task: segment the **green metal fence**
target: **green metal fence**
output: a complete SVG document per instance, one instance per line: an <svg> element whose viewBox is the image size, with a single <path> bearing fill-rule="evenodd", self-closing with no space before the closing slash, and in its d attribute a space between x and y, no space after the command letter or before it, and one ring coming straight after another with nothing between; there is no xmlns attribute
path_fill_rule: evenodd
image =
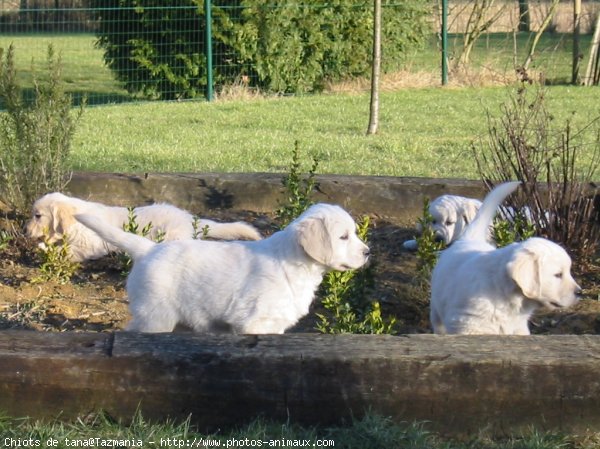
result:
<svg viewBox="0 0 600 449"><path fill-rule="evenodd" d="M197 86L215 86L216 96L231 88L248 89L255 85L256 70L219 37L227 23L239 20L243 13L242 0L146 1L144 22L134 17L140 13L140 7L117 8L118 0L0 0L0 48L14 47L19 80L26 88L32 85L35 74L43 74L47 48L50 43L60 56L64 67L63 77L76 101L85 96L90 105L152 99L182 100L192 98L212 98L212 90L198 91ZM492 80L511 74L523 59L532 38L532 32L517 32L513 23L499 25L494 29L488 29L479 39L472 54L468 73L476 73L475 77L488 77ZM424 47L413 50L383 78L384 88L409 85L411 75L416 80L427 79L422 74L432 74L430 84L441 85L440 1L430 2L431 14L429 22L431 37ZM543 72L551 82L569 82L571 74L572 39L567 23L558 23L541 40L531 69ZM461 13L472 2L450 1L448 47L449 83L457 82L459 76L452 70L463 41ZM136 38L132 31L160 37L165 53L170 55L169 70L152 56L153 51L142 44L135 46ZM585 23L593 23L600 7L598 1L584 1ZM582 64L585 65L592 30L584 26L581 47ZM549 4L544 0L530 0L534 22ZM303 6L319 8L325 13L331 2L306 2ZM356 7L370 11L372 1L356 2ZM387 1L382 15L390 14L392 2ZM105 40L106 32L122 39ZM355 84L354 89L366 89L369 84ZM384 61L393 49L383 48ZM207 23L208 4L214 15ZM476 85L478 79L464 81ZM299 4L297 0L289 0L289 4ZM210 37L217 37L207 47ZM205 70L212 63L213 70ZM134 71L137 76L128 76Z"/></svg>

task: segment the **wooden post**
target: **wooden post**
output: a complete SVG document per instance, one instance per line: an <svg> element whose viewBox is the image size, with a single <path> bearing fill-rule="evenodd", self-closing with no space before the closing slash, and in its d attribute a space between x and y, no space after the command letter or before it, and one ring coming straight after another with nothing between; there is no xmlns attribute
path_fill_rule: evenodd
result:
<svg viewBox="0 0 600 449"><path fill-rule="evenodd" d="M372 69L371 90L370 115L367 135L375 134L377 133L379 118L379 94L380 78L381 56L381 0L374 0L374 10L373 14L374 18L373 25L373 56Z"/></svg>
<svg viewBox="0 0 600 449"><path fill-rule="evenodd" d="M578 84L579 80L579 69L581 60L580 47L580 33L581 11L581 0L573 0L573 17L574 21L573 30L573 46L572 77L571 84Z"/></svg>
<svg viewBox="0 0 600 449"><path fill-rule="evenodd" d="M596 22L595 29L591 44L589 58L585 76L583 83L584 85L589 86L593 85L598 82L598 70L599 66L598 59L599 61L600 43L600 14L599 14Z"/></svg>
<svg viewBox="0 0 600 449"><path fill-rule="evenodd" d="M139 408L146 419L190 419L202 430L225 429L233 425L241 425L259 416L277 420L311 425L350 422L353 417L359 418L368 410L401 421L426 421L430 429L453 435L471 435L483 429L492 434L516 433L534 428L577 433L600 427L600 336L530 336L526 337L410 335L398 336L295 334L256 336L116 333L40 333L29 331L1 331L0 336L0 410L9 416L67 420L101 409L114 418L128 422Z"/></svg>

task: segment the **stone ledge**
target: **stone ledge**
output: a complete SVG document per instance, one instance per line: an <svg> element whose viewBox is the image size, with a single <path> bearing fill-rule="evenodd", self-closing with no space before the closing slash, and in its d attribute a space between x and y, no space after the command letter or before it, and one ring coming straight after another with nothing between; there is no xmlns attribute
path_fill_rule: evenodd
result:
<svg viewBox="0 0 600 449"><path fill-rule="evenodd" d="M75 196L112 205L135 206L157 202L168 202L197 214L207 214L212 209L220 208L261 212L271 212L277 209L285 199L282 184L283 174L259 173L216 173L164 174L158 173L138 174L75 173L67 189L69 193ZM423 200L427 197L432 199L444 193L449 193L480 198L484 197L485 191L482 182L469 180L366 176L321 175L316 177L318 185L315 201L339 204L354 214L373 213L394 219L401 223L411 223L422 214Z"/></svg>

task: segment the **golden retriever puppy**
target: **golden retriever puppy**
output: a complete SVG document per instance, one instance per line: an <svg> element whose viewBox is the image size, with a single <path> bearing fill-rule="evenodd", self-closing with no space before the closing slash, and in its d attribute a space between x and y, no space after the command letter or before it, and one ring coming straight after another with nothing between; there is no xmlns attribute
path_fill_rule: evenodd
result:
<svg viewBox="0 0 600 449"><path fill-rule="evenodd" d="M440 257L432 273L430 317L435 334L508 334L529 335L528 321L533 312L543 307L551 309L568 307L574 304L581 290L571 275L571 259L563 248L553 242L540 238L532 238L498 249L488 241L488 232L494 216L502 201L520 185L517 181L499 185L487 195L474 221L469 225L461 237L441 253Z"/></svg>
<svg viewBox="0 0 600 449"><path fill-rule="evenodd" d="M481 200L455 195L444 194L430 202L428 210L432 217L432 221L431 226L435 236L436 241L444 242L445 247L449 245L460 237L467 226L475 217L481 205ZM402 244L407 249L413 251L417 249L417 240L408 240ZM418 232L422 231L418 225L417 227Z"/></svg>
<svg viewBox="0 0 600 449"><path fill-rule="evenodd" d="M242 334L282 333L307 314L317 288L327 270L345 270L359 268L368 261L369 249L357 236L355 221L341 207L327 204L317 204L312 206L284 229L260 241L223 242L200 240L185 240L156 243L123 230L92 215L78 215L77 219L113 245L129 253L135 262L127 281L127 290L132 318L127 330L147 332L171 332L178 325L190 328L196 332L228 332Z"/></svg>
<svg viewBox="0 0 600 449"><path fill-rule="evenodd" d="M49 193L35 201L32 210L32 216L25 225L26 236L35 239L47 239L47 243L54 243L66 237L73 262L99 258L117 249L103 240L99 236L76 220L75 215L84 213L92 214L102 221L121 227L128 221L128 210L124 207L114 207L95 202L86 201L59 193ZM193 239L194 230L194 217L188 212L168 204L154 204L135 208L136 221L140 229L151 223L150 238L155 238L159 233L163 234L165 240ZM207 237L216 239L231 240L243 239L257 240L262 238L259 232L252 226L244 222L220 223L202 218L196 223L200 231L206 226L208 227Z"/></svg>

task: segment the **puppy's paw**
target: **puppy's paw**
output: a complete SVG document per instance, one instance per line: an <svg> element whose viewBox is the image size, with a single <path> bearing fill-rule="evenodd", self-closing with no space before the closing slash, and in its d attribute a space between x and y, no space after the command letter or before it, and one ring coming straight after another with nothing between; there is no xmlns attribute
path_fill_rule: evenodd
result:
<svg viewBox="0 0 600 449"><path fill-rule="evenodd" d="M403 243L403 247L407 250L411 251L415 251L418 249L418 245L416 240L408 240Z"/></svg>

